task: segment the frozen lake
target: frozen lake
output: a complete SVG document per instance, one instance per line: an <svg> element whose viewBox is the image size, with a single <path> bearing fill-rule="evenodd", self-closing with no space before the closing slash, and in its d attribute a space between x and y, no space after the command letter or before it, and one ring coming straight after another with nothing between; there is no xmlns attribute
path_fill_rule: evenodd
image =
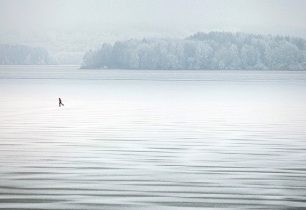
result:
<svg viewBox="0 0 306 210"><path fill-rule="evenodd" d="M0 209L182 209L211 207L224 208L252 208L273 209L300 207L306 208L306 72L274 71L162 71L110 70L80 70L72 66L0 66ZM58 108L58 97L62 98L65 107Z"/></svg>

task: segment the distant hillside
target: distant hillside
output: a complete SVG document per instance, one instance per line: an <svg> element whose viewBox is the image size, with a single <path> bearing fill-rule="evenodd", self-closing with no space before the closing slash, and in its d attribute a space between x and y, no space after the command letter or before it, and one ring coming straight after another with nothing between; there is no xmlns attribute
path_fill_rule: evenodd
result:
<svg viewBox="0 0 306 210"><path fill-rule="evenodd" d="M137 40L119 41L112 44L104 44L96 50L91 50L84 55L82 68L100 68L123 69L218 69L223 70L228 69L253 70L306 70L306 41L300 38L279 36L263 35L258 35L239 33L216 32L204 33L199 32L185 39L147 39Z"/></svg>
<svg viewBox="0 0 306 210"><path fill-rule="evenodd" d="M22 45L0 45L0 65L15 65L30 64L35 65L35 64L39 65L46 64L53 64L54 62L50 57L48 53L45 49L41 48L34 48Z"/></svg>

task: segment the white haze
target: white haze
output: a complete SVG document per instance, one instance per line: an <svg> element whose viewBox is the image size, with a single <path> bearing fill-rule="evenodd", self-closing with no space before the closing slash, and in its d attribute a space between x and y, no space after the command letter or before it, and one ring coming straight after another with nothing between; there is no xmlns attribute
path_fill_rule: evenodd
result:
<svg viewBox="0 0 306 210"><path fill-rule="evenodd" d="M72 0L0 0L0 43L22 44L45 47L63 63L68 62L76 63L87 49L94 47L103 42L111 42L120 39L151 37L176 37L181 38L199 31L225 31L288 35L306 37L306 15L305 11L306 1L302 0Z"/></svg>

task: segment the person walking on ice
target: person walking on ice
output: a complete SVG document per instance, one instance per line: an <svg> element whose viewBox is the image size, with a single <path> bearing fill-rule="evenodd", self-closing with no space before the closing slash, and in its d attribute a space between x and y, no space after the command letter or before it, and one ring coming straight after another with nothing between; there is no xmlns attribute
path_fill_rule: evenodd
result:
<svg viewBox="0 0 306 210"><path fill-rule="evenodd" d="M59 107L64 106L64 104L62 102L61 98L59 98Z"/></svg>

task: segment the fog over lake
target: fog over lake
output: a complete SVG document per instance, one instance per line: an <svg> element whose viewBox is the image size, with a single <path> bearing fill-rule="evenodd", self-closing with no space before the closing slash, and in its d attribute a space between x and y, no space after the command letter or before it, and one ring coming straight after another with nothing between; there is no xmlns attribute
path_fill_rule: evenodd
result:
<svg viewBox="0 0 306 210"><path fill-rule="evenodd" d="M78 210L116 210L265 209L306 209L306 0L0 0L0 210L53 210L57 209Z"/></svg>
<svg viewBox="0 0 306 210"><path fill-rule="evenodd" d="M0 0L0 44L22 44L32 47L44 47L52 54L59 64L80 64L85 51L97 47L103 43L111 43L120 40L151 38L184 38L198 32L222 31L231 32L238 32L267 35L268 34L306 38L306 15L305 11L306 1L302 0L72 0Z"/></svg>

